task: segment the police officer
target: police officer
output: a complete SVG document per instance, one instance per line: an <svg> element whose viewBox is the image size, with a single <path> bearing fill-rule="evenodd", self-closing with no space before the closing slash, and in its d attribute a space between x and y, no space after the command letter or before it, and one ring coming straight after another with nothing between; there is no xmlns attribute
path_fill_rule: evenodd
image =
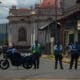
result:
<svg viewBox="0 0 80 80"><path fill-rule="evenodd" d="M62 51L62 46L59 42L54 45L54 50L55 62L55 69L57 69L58 62L58 60L60 64L60 68L63 69L62 60L62 53L61 55Z"/></svg>
<svg viewBox="0 0 80 80"><path fill-rule="evenodd" d="M79 56L78 47L78 43L76 41L76 44L72 44L69 46L70 50L71 57L69 70L70 69L72 69L74 61L75 63L75 69L77 69L78 60Z"/></svg>
<svg viewBox="0 0 80 80"><path fill-rule="evenodd" d="M36 40L34 44L33 43L32 48L33 60L34 69L38 69L39 67L40 61L41 51L41 47L37 40Z"/></svg>
<svg viewBox="0 0 80 80"><path fill-rule="evenodd" d="M14 55L17 51L15 47L14 46L10 46L12 47L8 48L7 53L11 52L9 53Z"/></svg>
<svg viewBox="0 0 80 80"><path fill-rule="evenodd" d="M76 46L78 53L78 59L80 55L80 42L76 42Z"/></svg>

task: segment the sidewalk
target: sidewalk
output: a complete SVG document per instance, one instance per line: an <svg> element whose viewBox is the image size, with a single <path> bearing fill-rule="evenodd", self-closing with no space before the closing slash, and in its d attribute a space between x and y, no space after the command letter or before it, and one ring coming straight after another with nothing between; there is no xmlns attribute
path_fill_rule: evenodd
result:
<svg viewBox="0 0 80 80"><path fill-rule="evenodd" d="M66 63L70 63L70 58L63 58L63 62ZM78 65L80 65L80 58L78 61Z"/></svg>
<svg viewBox="0 0 80 80"><path fill-rule="evenodd" d="M70 63L70 58L64 57L62 61L65 63ZM54 57L49 58L48 55L42 55L42 59L43 58L51 60L54 60ZM79 57L78 63L80 66L80 59Z"/></svg>

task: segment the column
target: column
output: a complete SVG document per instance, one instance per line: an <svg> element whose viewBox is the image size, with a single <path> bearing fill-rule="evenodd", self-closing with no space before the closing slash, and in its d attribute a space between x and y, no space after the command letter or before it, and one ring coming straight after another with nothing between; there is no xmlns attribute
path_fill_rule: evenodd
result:
<svg viewBox="0 0 80 80"><path fill-rule="evenodd" d="M12 46L12 25L13 24L9 25L8 32L8 43L9 41L8 45L11 46Z"/></svg>
<svg viewBox="0 0 80 80"><path fill-rule="evenodd" d="M51 53L53 56L53 47L54 41L54 37L51 37Z"/></svg>
<svg viewBox="0 0 80 80"><path fill-rule="evenodd" d="M76 29L74 32L74 42L78 41L78 31Z"/></svg>

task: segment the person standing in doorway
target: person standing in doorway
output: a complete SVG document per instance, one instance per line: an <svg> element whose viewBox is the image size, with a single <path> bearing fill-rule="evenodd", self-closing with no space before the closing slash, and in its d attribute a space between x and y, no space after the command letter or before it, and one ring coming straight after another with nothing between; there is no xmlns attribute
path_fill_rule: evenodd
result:
<svg viewBox="0 0 80 80"><path fill-rule="evenodd" d="M53 49L54 47L54 51L55 61L55 69L57 69L58 62L58 60L60 64L60 68L63 69L62 60L62 49L63 49L61 44L58 42L54 45Z"/></svg>

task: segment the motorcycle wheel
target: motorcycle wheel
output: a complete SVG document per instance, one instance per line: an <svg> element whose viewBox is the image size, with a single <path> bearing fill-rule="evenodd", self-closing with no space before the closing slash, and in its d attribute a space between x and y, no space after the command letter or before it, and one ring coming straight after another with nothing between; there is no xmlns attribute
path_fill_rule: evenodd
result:
<svg viewBox="0 0 80 80"><path fill-rule="evenodd" d="M9 67L9 61L7 60L1 60L0 63L0 68L4 70L8 69Z"/></svg>
<svg viewBox="0 0 80 80"><path fill-rule="evenodd" d="M26 69L28 69L32 68L32 64L23 63L23 67Z"/></svg>

